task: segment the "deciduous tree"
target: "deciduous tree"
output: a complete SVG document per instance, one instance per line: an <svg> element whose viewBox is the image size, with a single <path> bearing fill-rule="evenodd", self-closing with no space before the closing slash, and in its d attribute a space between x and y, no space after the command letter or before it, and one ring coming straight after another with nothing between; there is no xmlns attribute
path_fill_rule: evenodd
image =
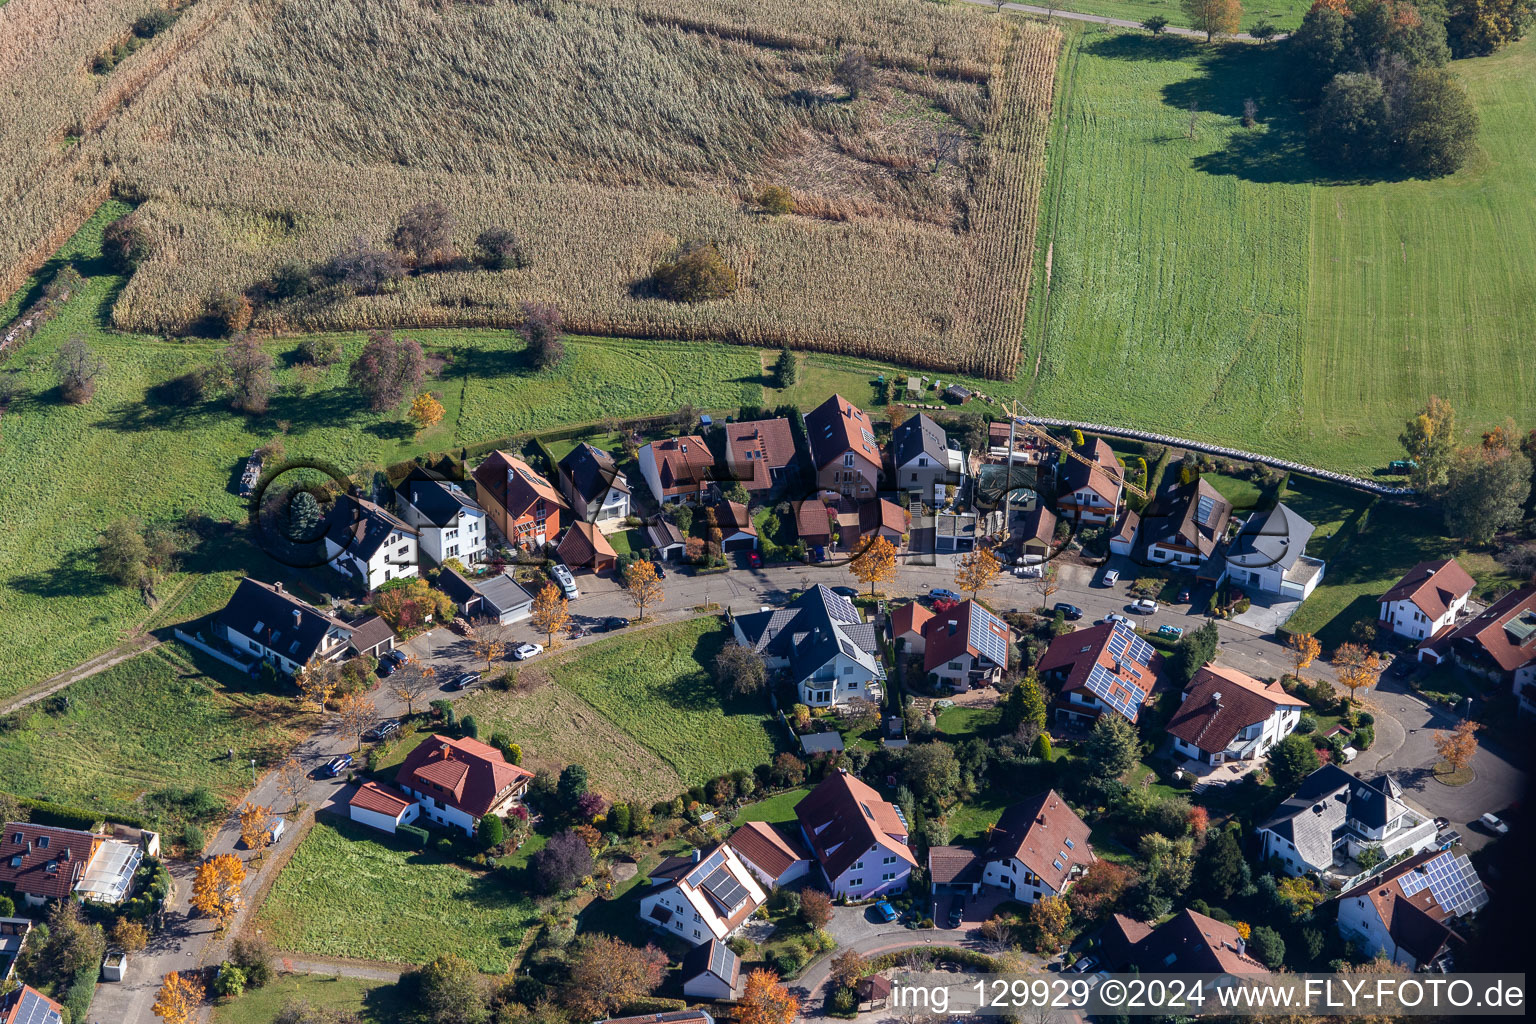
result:
<svg viewBox="0 0 1536 1024"><path fill-rule="evenodd" d="M549 304L528 302L522 305L523 321L519 330L527 345L527 350L536 369L543 370L555 366L565 357L563 316L557 307Z"/></svg>
<svg viewBox="0 0 1536 1024"><path fill-rule="evenodd" d="M273 358L262 346L258 338L252 334L239 333L232 338L224 351L223 358L230 387L230 403L235 410L252 414L260 414L267 411L273 388Z"/></svg>
<svg viewBox="0 0 1536 1024"><path fill-rule="evenodd" d="M1418 491L1433 492L1444 484L1457 444L1455 411L1448 401L1432 395L1425 408L1408 421L1399 439L1409 459L1416 463L1409 476L1409 483Z"/></svg>
<svg viewBox="0 0 1536 1024"><path fill-rule="evenodd" d="M398 408L408 395L414 393L425 376L426 362L420 344L412 338L396 338L390 331L373 331L362 351L349 367L349 383L367 398L372 411L381 413Z"/></svg>
<svg viewBox="0 0 1536 1024"><path fill-rule="evenodd" d="M55 357L55 367L63 399L72 404L83 404L89 401L94 394L96 380L106 367L105 361L88 346L82 337L77 335L70 338L60 346Z"/></svg>
<svg viewBox="0 0 1536 1024"><path fill-rule="evenodd" d="M239 814L241 837L247 849L254 851L262 851L270 844L272 827L275 819L270 808L256 803L248 802L243 805Z"/></svg>
<svg viewBox="0 0 1536 1024"><path fill-rule="evenodd" d="M1332 661L1339 684L1349 691L1349 702L1354 702L1358 691L1374 685L1382 669L1381 659L1373 650L1360 644L1347 643L1341 645L1335 650Z"/></svg>
<svg viewBox="0 0 1536 1024"><path fill-rule="evenodd" d="M402 214L391 237L393 247L417 266L423 268L435 266L452 259L454 255L452 235L456 220L452 212L443 202L433 200L415 205Z"/></svg>
<svg viewBox="0 0 1536 1024"><path fill-rule="evenodd" d="M1467 767L1478 746L1475 734L1480 727L1479 723L1469 720L1464 720L1451 731L1436 731L1433 735L1433 742L1441 758L1448 763L1453 771L1458 772Z"/></svg>
<svg viewBox="0 0 1536 1024"><path fill-rule="evenodd" d="M742 695L759 692L766 685L767 671L763 658L751 647L735 643L727 643L716 657L714 665L717 684L723 689L733 694Z"/></svg>
<svg viewBox="0 0 1536 1024"><path fill-rule="evenodd" d="M290 754L277 771L276 781L279 792L289 797L292 803L292 812L297 812L303 795L307 787L307 774L303 765L296 756Z"/></svg>
<svg viewBox="0 0 1536 1024"><path fill-rule="evenodd" d="M848 49L843 54L834 72L834 80L846 89L851 99L856 99L874 87L877 80L874 70L863 53L855 49Z"/></svg>
<svg viewBox="0 0 1536 1024"><path fill-rule="evenodd" d="M1030 909L1029 924L1034 934L1036 951L1043 955L1055 953L1060 947L1071 920L1071 910L1066 900L1059 896L1052 896L1037 900Z"/></svg>
<svg viewBox="0 0 1536 1024"><path fill-rule="evenodd" d="M423 666L416 655L412 654L399 667L392 680L391 690L398 698L406 703L408 715L414 715L414 702L422 698L435 687L436 668L429 666Z"/></svg>
<svg viewBox="0 0 1536 1024"><path fill-rule="evenodd" d="M647 606L664 602L664 594L661 581L658 577L656 565L649 560L640 560L631 564L625 578L625 583L629 599L636 607L639 613L639 622L644 620Z"/></svg>
<svg viewBox="0 0 1536 1024"><path fill-rule="evenodd" d="M830 921L832 910L831 897L825 892L814 889L806 889L801 894L800 914L804 922L813 929L823 929Z"/></svg>
<svg viewBox="0 0 1536 1024"><path fill-rule="evenodd" d="M830 978L835 986L847 988L854 986L869 970L869 961L863 954L852 948L845 948L832 958Z"/></svg>
<svg viewBox="0 0 1536 1024"><path fill-rule="evenodd" d="M378 716L375 704L366 692L356 691L343 694L337 703L338 722L341 728L356 738L356 750L361 748L362 736L377 720Z"/></svg>
<svg viewBox="0 0 1536 1024"><path fill-rule="evenodd" d="M409 413L410 419L423 429L433 427L442 420L445 412L443 405L431 392L422 392L413 400Z"/></svg>
<svg viewBox="0 0 1536 1024"><path fill-rule="evenodd" d="M241 889L245 876L244 866L239 859L232 854L222 854L205 861L198 869L194 882L191 903L200 912L219 921L221 927L227 924L241 906Z"/></svg>
<svg viewBox="0 0 1536 1024"><path fill-rule="evenodd" d="M300 668L293 678L304 700L318 712L323 714L336 688L332 667L324 662L312 661Z"/></svg>
<svg viewBox="0 0 1536 1024"><path fill-rule="evenodd" d="M1001 564L989 548L979 548L963 556L959 560L954 580L957 587L962 591L970 594L973 600L982 592L993 585L1002 570Z"/></svg>
<svg viewBox="0 0 1536 1024"><path fill-rule="evenodd" d="M744 993L737 1006L735 1016L737 1024L792 1024L798 1018L799 1000L779 983L778 975L771 971L758 969L751 972L748 977Z"/></svg>
<svg viewBox="0 0 1536 1024"><path fill-rule="evenodd" d="M444 953L415 973L417 998L421 1008L425 1011L428 1024L482 1024L489 1016L487 984L477 968L463 957L453 953Z"/></svg>
<svg viewBox="0 0 1536 1024"><path fill-rule="evenodd" d="M506 629L498 623L488 622L477 627L470 641L470 645L477 658L486 663L486 672L490 672L495 660L503 656L507 647L507 636Z"/></svg>
<svg viewBox="0 0 1536 1024"><path fill-rule="evenodd" d="M874 540L865 546L849 564L849 571L855 578L870 585L872 595L874 594L876 585L886 583L895 579L897 572L897 552L895 547L885 536L877 536Z"/></svg>
<svg viewBox="0 0 1536 1024"><path fill-rule="evenodd" d="M585 841L572 830L565 830L551 837L545 847L534 854L530 865L536 878L545 892L554 893L574 887L580 879L592 872L593 862L591 850Z"/></svg>
<svg viewBox="0 0 1536 1024"><path fill-rule="evenodd" d="M1314 635L1307 633L1292 633L1287 641L1287 646L1291 653L1295 674L1299 677L1302 670L1308 667L1321 652L1321 645Z"/></svg>
<svg viewBox="0 0 1536 1024"><path fill-rule="evenodd" d="M620 1008L653 992L661 982L670 959L653 944L637 947L600 933L583 939L571 964L570 985L566 988L568 1005L584 1020L597 1020L613 1016Z"/></svg>
<svg viewBox="0 0 1536 1024"><path fill-rule="evenodd" d="M124 586L141 587L147 576L148 549L144 540L141 527L136 519L119 519L109 524L103 531L98 542L97 553L98 569Z"/></svg>
<svg viewBox="0 0 1536 1024"><path fill-rule="evenodd" d="M1085 873L1068 892L1066 897L1070 907L1082 920L1091 921L1118 909L1123 894L1135 880L1135 873L1129 868L1104 859L1099 859L1089 866Z"/></svg>
<svg viewBox="0 0 1536 1024"><path fill-rule="evenodd" d="M192 1024L205 997L204 986L195 971L185 975L179 972L174 972L165 976L151 1010L167 1024Z"/></svg>
<svg viewBox="0 0 1536 1024"><path fill-rule="evenodd" d="M1270 749L1266 756L1267 765L1271 776L1280 792L1288 794L1293 792L1303 779L1320 767L1320 760L1312 744L1306 737L1292 734Z"/></svg>
<svg viewBox="0 0 1536 1024"><path fill-rule="evenodd" d="M533 603L531 620L535 629L546 635L546 646L552 649L556 645L554 637L556 633L564 629L569 622L568 601L553 583L548 583L540 590Z"/></svg>
<svg viewBox="0 0 1536 1024"><path fill-rule="evenodd" d="M1444 495L1444 513L1447 531L1472 545L1488 545L1500 529L1520 523L1532 483L1532 466L1527 458L1510 447L1485 445L1464 448L1456 454L1448 471Z"/></svg>
<svg viewBox="0 0 1536 1024"><path fill-rule="evenodd" d="M1181 6L1193 28L1206 34L1208 43L1218 35L1234 35L1238 30L1243 12L1240 0L1181 0Z"/></svg>
<svg viewBox="0 0 1536 1024"><path fill-rule="evenodd" d="M1023 727L1028 726L1036 730L1043 730L1047 723L1048 710L1046 701L1035 674L1032 669L1014 686L1003 703L1001 723L1006 734L1015 734Z"/></svg>

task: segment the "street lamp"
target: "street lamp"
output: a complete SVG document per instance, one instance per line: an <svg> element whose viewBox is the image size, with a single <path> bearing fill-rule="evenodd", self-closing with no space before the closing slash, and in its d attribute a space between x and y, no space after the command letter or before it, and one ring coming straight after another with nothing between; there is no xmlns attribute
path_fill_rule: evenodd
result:
<svg viewBox="0 0 1536 1024"><path fill-rule="evenodd" d="M252 771L252 782L254 787L256 781L256 767L257 763L255 758L251 758L249 763Z"/></svg>

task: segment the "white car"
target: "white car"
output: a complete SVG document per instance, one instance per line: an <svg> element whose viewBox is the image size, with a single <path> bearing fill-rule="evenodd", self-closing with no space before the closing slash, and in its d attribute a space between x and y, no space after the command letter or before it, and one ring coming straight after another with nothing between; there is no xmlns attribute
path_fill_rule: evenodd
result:
<svg viewBox="0 0 1536 1024"><path fill-rule="evenodd" d="M1103 622L1117 622L1122 623L1134 631L1137 627L1137 623L1133 620L1123 615L1116 613L1111 613L1104 618Z"/></svg>
<svg viewBox="0 0 1536 1024"><path fill-rule="evenodd" d="M579 594L574 577L566 566L558 564L552 564L549 569L550 575L561 589L567 599L576 599Z"/></svg>
<svg viewBox="0 0 1536 1024"><path fill-rule="evenodd" d="M528 659L542 653L544 649L542 645L531 643L524 643L517 646L512 652L513 659L519 661Z"/></svg>
<svg viewBox="0 0 1536 1024"><path fill-rule="evenodd" d="M1134 601L1129 605L1130 609L1141 614L1153 614L1157 612L1158 608L1157 602L1151 599L1146 598L1142 598Z"/></svg>
<svg viewBox="0 0 1536 1024"><path fill-rule="evenodd" d="M1509 826L1493 813L1489 812L1481 815L1480 819L1481 823L1489 829L1501 835L1509 833Z"/></svg>
<svg viewBox="0 0 1536 1024"><path fill-rule="evenodd" d="M1102 581L1103 585L1107 587L1115 585L1119 579L1119 573L1115 570L1107 570L1104 575Z"/></svg>

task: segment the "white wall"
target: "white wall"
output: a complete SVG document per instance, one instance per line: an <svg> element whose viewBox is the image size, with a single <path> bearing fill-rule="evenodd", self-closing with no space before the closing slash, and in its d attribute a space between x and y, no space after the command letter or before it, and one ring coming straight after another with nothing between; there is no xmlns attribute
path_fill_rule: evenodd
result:
<svg viewBox="0 0 1536 1024"><path fill-rule="evenodd" d="M876 843L851 867L831 882L834 896L842 896L855 900L864 899L879 895L886 895L904 891L910 874L911 864Z"/></svg>
<svg viewBox="0 0 1536 1024"><path fill-rule="evenodd" d="M1390 623L1392 631L1398 635L1415 640L1425 639L1443 627L1452 624L1460 610L1465 607L1468 595L1464 595L1454 600L1444 615L1432 620L1409 599L1380 603L1380 617L1382 621Z"/></svg>
<svg viewBox="0 0 1536 1024"><path fill-rule="evenodd" d="M872 700L876 699L871 690L871 684L879 682L866 668L853 659L839 652L830 663L836 677L822 680L802 680L797 684L801 702L813 707L828 707L843 703L856 697ZM826 693L828 697L824 699L812 695Z"/></svg>
<svg viewBox="0 0 1536 1024"><path fill-rule="evenodd" d="M407 787L402 787L407 795L420 801L419 809L420 817L441 824L458 828L472 838L479 821L459 809L447 805L433 795L413 790Z"/></svg>
<svg viewBox="0 0 1536 1024"><path fill-rule="evenodd" d="M396 830L397 820L385 814L357 806L353 804L350 808L350 819L382 831L393 834ZM397 824L409 824L416 819L419 811L419 804L412 804L403 812Z"/></svg>

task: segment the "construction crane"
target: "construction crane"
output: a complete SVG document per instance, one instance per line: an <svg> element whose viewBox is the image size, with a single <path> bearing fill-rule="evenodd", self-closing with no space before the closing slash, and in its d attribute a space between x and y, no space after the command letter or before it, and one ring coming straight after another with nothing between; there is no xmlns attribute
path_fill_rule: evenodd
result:
<svg viewBox="0 0 1536 1024"><path fill-rule="evenodd" d="M1010 404L1010 415L1014 423L1057 449L1069 457L1091 468L1099 468L1114 477L1118 477L1121 485L1124 489L1144 499L1148 499L1147 492L1127 481L1122 468L1116 464L1106 466L1090 459L1080 453L1070 444L1055 437L1039 426L1029 422L1018 412L1021 408L1026 416L1028 412L1016 400Z"/></svg>

